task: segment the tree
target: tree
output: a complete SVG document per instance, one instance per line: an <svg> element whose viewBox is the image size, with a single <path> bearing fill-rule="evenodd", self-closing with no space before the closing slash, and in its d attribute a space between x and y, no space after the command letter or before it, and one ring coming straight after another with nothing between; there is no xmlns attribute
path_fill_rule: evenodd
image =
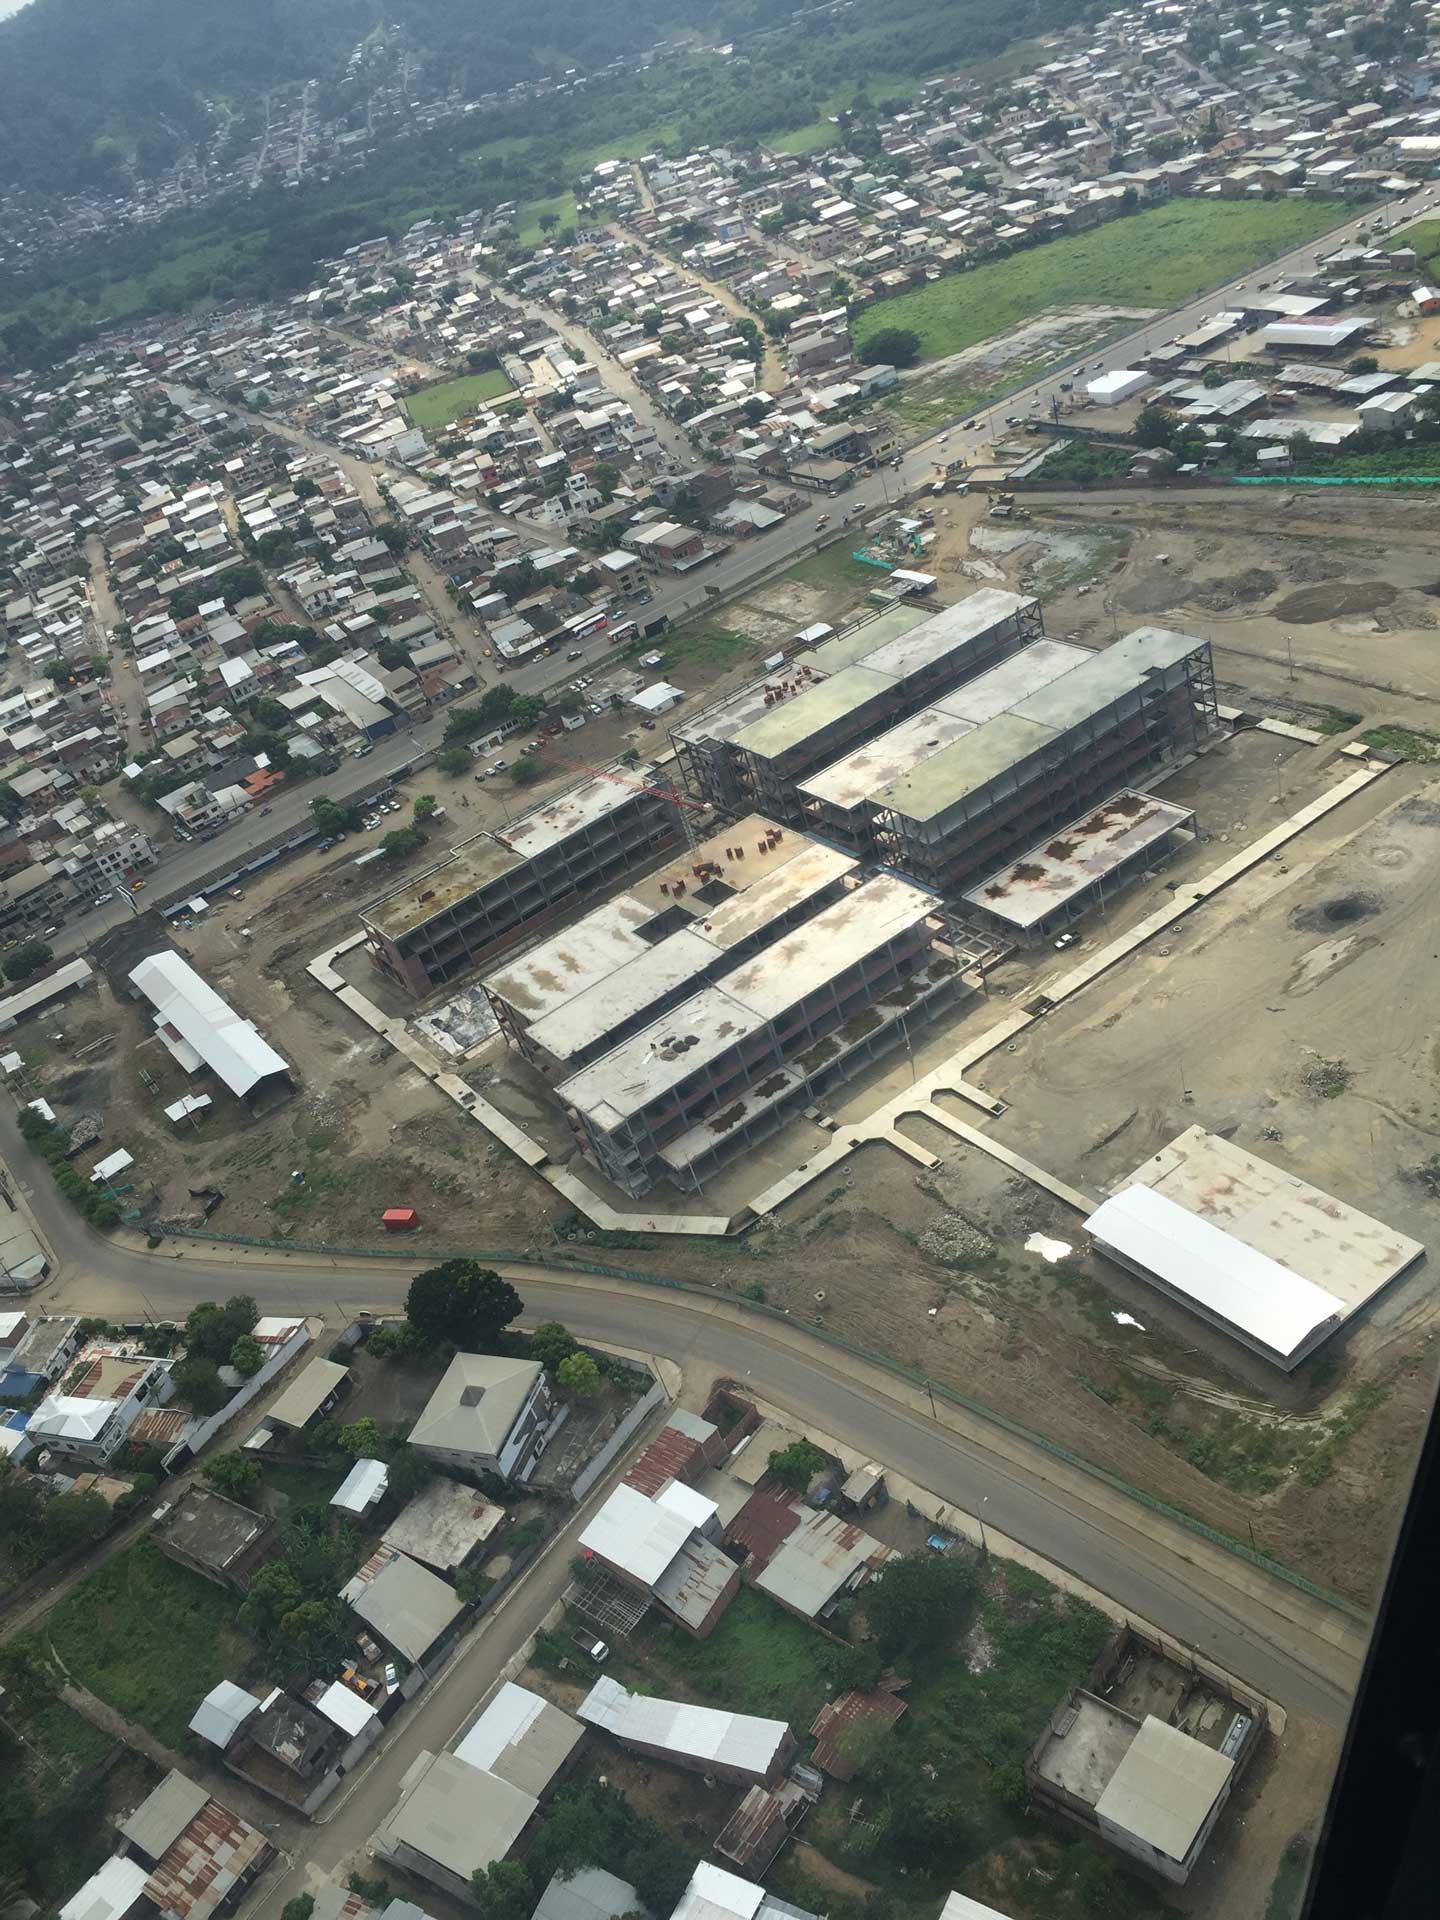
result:
<svg viewBox="0 0 1440 1920"><path fill-rule="evenodd" d="M600 1391L601 1375L596 1361L589 1354L577 1351L561 1362L555 1369L554 1375L557 1385L568 1397L578 1400L590 1400Z"/></svg>
<svg viewBox="0 0 1440 1920"><path fill-rule="evenodd" d="M50 964L54 951L43 941L33 940L25 942L4 958L3 971L7 979L18 982L29 978Z"/></svg>
<svg viewBox="0 0 1440 1920"><path fill-rule="evenodd" d="M972 1565L955 1554L920 1550L889 1560L864 1589L863 1607L883 1658L890 1659L903 1654L913 1656L931 1652L958 1635L978 1583Z"/></svg>
<svg viewBox="0 0 1440 1920"><path fill-rule="evenodd" d="M540 776L540 766L537 757L532 754L524 754L512 763L509 769L509 776L513 783L523 787L534 783Z"/></svg>
<svg viewBox="0 0 1440 1920"><path fill-rule="evenodd" d="M409 543L409 536L405 529L392 521L385 521L374 527L374 535L387 547L391 554L397 556L404 552Z"/></svg>
<svg viewBox="0 0 1440 1920"><path fill-rule="evenodd" d="M366 1416L340 1429L339 1441L342 1450L353 1459L381 1457L384 1441L381 1431L374 1419Z"/></svg>
<svg viewBox="0 0 1440 1920"><path fill-rule="evenodd" d="M244 1378L253 1377L264 1363L264 1353L259 1343L252 1335L247 1333L238 1337L232 1346L229 1357L229 1365Z"/></svg>
<svg viewBox="0 0 1440 1920"><path fill-rule="evenodd" d="M0 782L0 815L8 822L12 823L25 813L25 802L15 792L8 782Z"/></svg>
<svg viewBox="0 0 1440 1920"><path fill-rule="evenodd" d="M768 1463L769 1471L789 1492L800 1493L806 1491L814 1479L828 1465L828 1457L809 1440L801 1439L780 1450L772 1451Z"/></svg>
<svg viewBox="0 0 1440 1920"><path fill-rule="evenodd" d="M535 1903L530 1874L522 1861L499 1859L488 1869L482 1867L475 1869L471 1877L471 1890L478 1902L485 1920L528 1920Z"/></svg>
<svg viewBox="0 0 1440 1920"><path fill-rule="evenodd" d="M847 302L853 292L853 284L844 274L836 274L831 283L830 290L830 295L832 299L842 302Z"/></svg>
<svg viewBox="0 0 1440 1920"><path fill-rule="evenodd" d="M463 747L452 746L442 748L436 756L435 764L438 770L449 777L458 777L463 775L471 765L471 756Z"/></svg>
<svg viewBox="0 0 1440 1920"><path fill-rule="evenodd" d="M107 1530L112 1519L109 1505L100 1493L88 1492L63 1494L48 1500L43 1508L43 1558L48 1559L71 1552L94 1541Z"/></svg>
<svg viewBox="0 0 1440 1920"><path fill-rule="evenodd" d="M204 1477L217 1491L233 1499L243 1501L259 1481L261 1472L259 1462L250 1454L236 1449L218 1455L207 1463L204 1469Z"/></svg>
<svg viewBox="0 0 1440 1920"><path fill-rule="evenodd" d="M393 830L385 835L379 843L379 851L387 861L396 861L409 856L426 843L426 836L417 826L410 826Z"/></svg>
<svg viewBox="0 0 1440 1920"><path fill-rule="evenodd" d="M920 335L912 330L886 326L869 335L859 347L858 356L864 364L906 367L913 365L920 355L922 344Z"/></svg>
<svg viewBox="0 0 1440 1920"><path fill-rule="evenodd" d="M239 1610L240 1624L253 1635L263 1640L275 1631L281 1619L301 1603L303 1596L298 1577L284 1559L273 1559L262 1565L253 1575Z"/></svg>
<svg viewBox="0 0 1440 1920"><path fill-rule="evenodd" d="M1152 404L1141 408L1135 423L1134 436L1140 446L1153 449L1170 448L1176 436L1176 425L1171 416L1158 406Z"/></svg>
<svg viewBox="0 0 1440 1920"><path fill-rule="evenodd" d="M545 711L545 703L543 697L533 694L518 694L514 698L510 711L510 718L522 729L533 727L542 717Z"/></svg>
<svg viewBox="0 0 1440 1920"><path fill-rule="evenodd" d="M548 234L553 232L561 223L559 214L551 210L548 210L539 215L537 223L542 233Z"/></svg>
<svg viewBox="0 0 1440 1920"><path fill-rule="evenodd" d="M215 586L228 605L233 607L238 601L263 595L265 591L264 580L260 568L253 563L247 562L230 567L221 572L216 579Z"/></svg>
<svg viewBox="0 0 1440 1920"><path fill-rule="evenodd" d="M184 1337L187 1354L206 1358L221 1366L230 1362L234 1345L241 1336L250 1335L258 1318L258 1307L251 1296L231 1296L222 1306L213 1301L200 1302L192 1309L185 1323Z"/></svg>
<svg viewBox="0 0 1440 1920"><path fill-rule="evenodd" d="M297 1896L286 1902L282 1909L281 1920L311 1920L315 1903L311 1894L305 1893Z"/></svg>
<svg viewBox="0 0 1440 1920"><path fill-rule="evenodd" d="M1346 370L1349 374L1359 376L1373 373L1378 371L1378 359L1373 355L1364 354L1353 357L1346 363Z"/></svg>
<svg viewBox="0 0 1440 1920"><path fill-rule="evenodd" d="M232 1390L220 1379L218 1367L214 1361L197 1354L188 1354L172 1368L171 1377L176 1396L197 1414L205 1415L219 1411L231 1397Z"/></svg>
<svg viewBox="0 0 1440 1920"><path fill-rule="evenodd" d="M578 1342L568 1329L558 1322L546 1322L538 1326L530 1337L530 1356L552 1371L578 1351Z"/></svg>
<svg viewBox="0 0 1440 1920"><path fill-rule="evenodd" d="M363 816L360 807L353 803L338 803L330 795L322 793L311 798L309 805L314 825L325 836L333 838L340 832L359 830Z"/></svg>
<svg viewBox="0 0 1440 1920"><path fill-rule="evenodd" d="M325 1676L334 1672L351 1654L352 1632L345 1610L334 1599L312 1599L303 1601L280 1618L278 1634L297 1671Z"/></svg>
<svg viewBox="0 0 1440 1920"><path fill-rule="evenodd" d="M521 1314L523 1303L514 1288L494 1271L466 1259L452 1259L415 1276L406 1297L406 1317L419 1336L426 1341L448 1343L472 1351L495 1351L502 1331Z"/></svg>
<svg viewBox="0 0 1440 1920"><path fill-rule="evenodd" d="M435 795L427 793L416 797L413 806L413 818L417 825L431 819L437 811L439 803Z"/></svg>

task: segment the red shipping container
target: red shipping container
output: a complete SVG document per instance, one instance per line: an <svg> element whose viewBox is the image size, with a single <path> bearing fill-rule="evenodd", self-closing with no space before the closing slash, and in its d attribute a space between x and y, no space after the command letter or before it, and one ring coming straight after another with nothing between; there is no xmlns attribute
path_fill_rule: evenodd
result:
<svg viewBox="0 0 1440 1920"><path fill-rule="evenodd" d="M412 1207L386 1209L382 1215L382 1225L388 1232L404 1231L416 1228L419 1224L418 1212Z"/></svg>

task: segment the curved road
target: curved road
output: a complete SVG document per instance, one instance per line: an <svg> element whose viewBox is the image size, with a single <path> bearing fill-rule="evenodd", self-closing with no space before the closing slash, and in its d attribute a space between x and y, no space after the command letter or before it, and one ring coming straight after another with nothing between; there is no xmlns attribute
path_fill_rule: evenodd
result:
<svg viewBox="0 0 1440 1920"><path fill-rule="evenodd" d="M698 1387L725 1375L982 1520L988 1533L1009 1538L1061 1567L1287 1706L1343 1726L1368 1637L1356 1619L1265 1572L1002 1427L938 1401L884 1369L832 1349L799 1326L758 1313L730 1296L705 1297L547 1268L509 1268L533 1318L560 1318L583 1337L662 1354L678 1363ZM358 1260L249 1251L206 1242L170 1242L152 1254L130 1236L108 1241L93 1235L48 1185L5 1110L0 1113L0 1148L42 1218L61 1271L45 1288L45 1306L124 1317L181 1317L198 1300L245 1290L267 1311L302 1309L331 1316L399 1310L415 1265L405 1259Z"/></svg>

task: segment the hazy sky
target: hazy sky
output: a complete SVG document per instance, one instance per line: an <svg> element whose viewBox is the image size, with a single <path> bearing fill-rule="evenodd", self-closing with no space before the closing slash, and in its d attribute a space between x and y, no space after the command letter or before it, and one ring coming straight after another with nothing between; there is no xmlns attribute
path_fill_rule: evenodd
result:
<svg viewBox="0 0 1440 1920"><path fill-rule="evenodd" d="M18 11L23 5L27 4L27 0L0 0L0 19Z"/></svg>

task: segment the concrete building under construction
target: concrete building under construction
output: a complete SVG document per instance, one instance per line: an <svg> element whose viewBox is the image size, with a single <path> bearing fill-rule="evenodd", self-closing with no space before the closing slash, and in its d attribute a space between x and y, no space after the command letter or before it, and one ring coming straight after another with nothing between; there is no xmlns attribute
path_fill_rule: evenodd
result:
<svg viewBox="0 0 1440 1920"><path fill-rule="evenodd" d="M756 809L785 824L804 825L805 807L798 787L807 777L913 715L1043 634L1042 616L1035 598L984 588L938 613L901 603L874 614L791 660L785 667L738 690L670 732L678 766L690 791L725 812Z"/></svg>
<svg viewBox="0 0 1440 1920"><path fill-rule="evenodd" d="M576 1140L595 1165L627 1193L642 1194L661 1179L694 1190L721 1162L902 1038L955 991L959 979L942 904L896 874L863 879L855 858L753 814L638 881L575 923L510 960L482 983L504 1038L551 1083Z"/></svg>
<svg viewBox="0 0 1440 1920"><path fill-rule="evenodd" d="M374 965L418 997L468 971L525 932L537 928L574 905L608 890L681 837L679 804L653 766L601 770L496 831L482 832L455 847L441 862L360 912Z"/></svg>
<svg viewBox="0 0 1440 1920"><path fill-rule="evenodd" d="M956 897L1096 804L1174 765L1219 733L1211 645L1194 636L1149 626L1132 632L1054 678L913 767L870 799L874 856L949 899Z"/></svg>

